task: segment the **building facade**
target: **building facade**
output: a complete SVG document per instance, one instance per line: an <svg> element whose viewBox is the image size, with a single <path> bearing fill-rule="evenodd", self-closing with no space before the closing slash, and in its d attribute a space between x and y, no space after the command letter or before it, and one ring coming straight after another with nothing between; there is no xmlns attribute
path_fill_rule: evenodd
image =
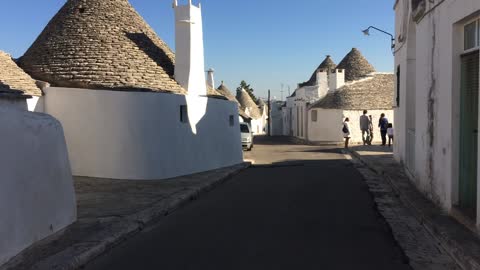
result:
<svg viewBox="0 0 480 270"><path fill-rule="evenodd" d="M163 179L226 167L243 162L237 104L228 100L206 83L205 75L201 7L193 5L190 1L182 5L174 1L176 48L176 55L134 9L127 0L100 1L69 0L52 19L44 30L19 61L21 67L35 79L47 82L51 85L44 89L45 94L38 102L36 109L57 117L64 126L73 175L116 179L147 180Z"/></svg>
<svg viewBox="0 0 480 270"><path fill-rule="evenodd" d="M414 0L397 0L394 7L396 16L395 24L396 32L395 63L396 75L395 121L397 125L395 153L396 159L404 163L413 181L422 192L448 212L462 214L480 225L479 214L480 210L478 196L480 192L478 185L478 132L479 56L480 0L454 0L436 1Z"/></svg>

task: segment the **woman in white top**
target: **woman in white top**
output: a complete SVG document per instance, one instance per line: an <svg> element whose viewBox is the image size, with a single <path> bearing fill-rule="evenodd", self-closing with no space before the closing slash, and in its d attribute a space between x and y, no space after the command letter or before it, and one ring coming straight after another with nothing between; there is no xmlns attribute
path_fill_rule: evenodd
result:
<svg viewBox="0 0 480 270"><path fill-rule="evenodd" d="M342 132L344 133L345 143L345 149L348 149L348 147L350 136L349 120L348 116L343 123Z"/></svg>

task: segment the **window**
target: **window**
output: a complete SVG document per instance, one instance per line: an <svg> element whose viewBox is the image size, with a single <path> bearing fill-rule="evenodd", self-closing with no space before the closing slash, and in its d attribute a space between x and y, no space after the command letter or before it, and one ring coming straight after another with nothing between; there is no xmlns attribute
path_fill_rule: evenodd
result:
<svg viewBox="0 0 480 270"><path fill-rule="evenodd" d="M479 41L479 30L480 32L479 25L479 20L476 20L472 22L465 25L464 30L464 50L468 50L473 49L480 46Z"/></svg>
<svg viewBox="0 0 480 270"><path fill-rule="evenodd" d="M241 133L250 133L249 126L246 124L240 124L240 129Z"/></svg>
<svg viewBox="0 0 480 270"><path fill-rule="evenodd" d="M400 107L400 81L401 79L400 66L397 67L396 78L396 106L399 107Z"/></svg>
<svg viewBox="0 0 480 270"><path fill-rule="evenodd" d="M425 1L423 0L413 0L411 1L412 5L412 10L414 11L418 9L420 7L421 9L422 5L425 5Z"/></svg>
<svg viewBox="0 0 480 270"><path fill-rule="evenodd" d="M311 113L311 118L312 122L317 122L317 110L312 110Z"/></svg>
<svg viewBox="0 0 480 270"><path fill-rule="evenodd" d="M180 122L183 123L188 123L188 114L187 105L181 105L180 108Z"/></svg>
<svg viewBox="0 0 480 270"><path fill-rule="evenodd" d="M235 122L234 120L234 116L232 115L230 115L229 118L229 124L230 126L234 126Z"/></svg>

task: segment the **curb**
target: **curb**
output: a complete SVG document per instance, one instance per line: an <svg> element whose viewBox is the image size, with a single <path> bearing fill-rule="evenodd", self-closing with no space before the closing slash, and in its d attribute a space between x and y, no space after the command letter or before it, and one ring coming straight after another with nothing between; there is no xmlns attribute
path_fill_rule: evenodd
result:
<svg viewBox="0 0 480 270"><path fill-rule="evenodd" d="M427 231L452 258L460 268L465 270L476 269L480 270L480 264L478 258L475 258L467 253L464 247L458 242L450 237L448 236L450 235L445 228L436 224L434 220L425 213L419 206L412 202L412 198L409 198L398 184L384 170L378 169L371 165L360 155L355 151L350 151L349 149L348 153L360 161L365 166L377 174L383 176L388 182L395 194L406 207L410 210L413 215ZM451 217L445 214L439 209L429 210L437 212L433 214L440 219L451 219ZM477 239L477 235L472 233L468 228L463 228L471 234L472 239ZM422 199L426 199L422 193ZM413 185L413 182L408 184ZM416 188L415 191L419 192Z"/></svg>
<svg viewBox="0 0 480 270"><path fill-rule="evenodd" d="M34 264L32 269L44 269L73 270L81 268L102 254L124 241L142 231L144 227L150 224L154 224L156 220L173 212L188 204L190 202L197 199L201 195L214 189L242 171L250 167L251 163L246 162L232 167L234 170L220 174L219 179L196 188L188 188L187 191L178 192L158 202L147 208L128 216L115 219L109 228L96 233L100 240L93 242L85 242L75 244L57 253ZM15 266L6 268L0 266L0 270L15 269Z"/></svg>

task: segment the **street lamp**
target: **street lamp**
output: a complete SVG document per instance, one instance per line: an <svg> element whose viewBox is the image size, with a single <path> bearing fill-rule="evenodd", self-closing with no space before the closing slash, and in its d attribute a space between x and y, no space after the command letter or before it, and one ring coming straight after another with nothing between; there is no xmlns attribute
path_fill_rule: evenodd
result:
<svg viewBox="0 0 480 270"><path fill-rule="evenodd" d="M391 45L392 51L395 47L395 39L393 35L385 31L380 29L373 26L370 26L366 29L361 31L365 34L363 35L369 36L370 34L370 29L374 29L385 34L390 36L391 38Z"/></svg>

